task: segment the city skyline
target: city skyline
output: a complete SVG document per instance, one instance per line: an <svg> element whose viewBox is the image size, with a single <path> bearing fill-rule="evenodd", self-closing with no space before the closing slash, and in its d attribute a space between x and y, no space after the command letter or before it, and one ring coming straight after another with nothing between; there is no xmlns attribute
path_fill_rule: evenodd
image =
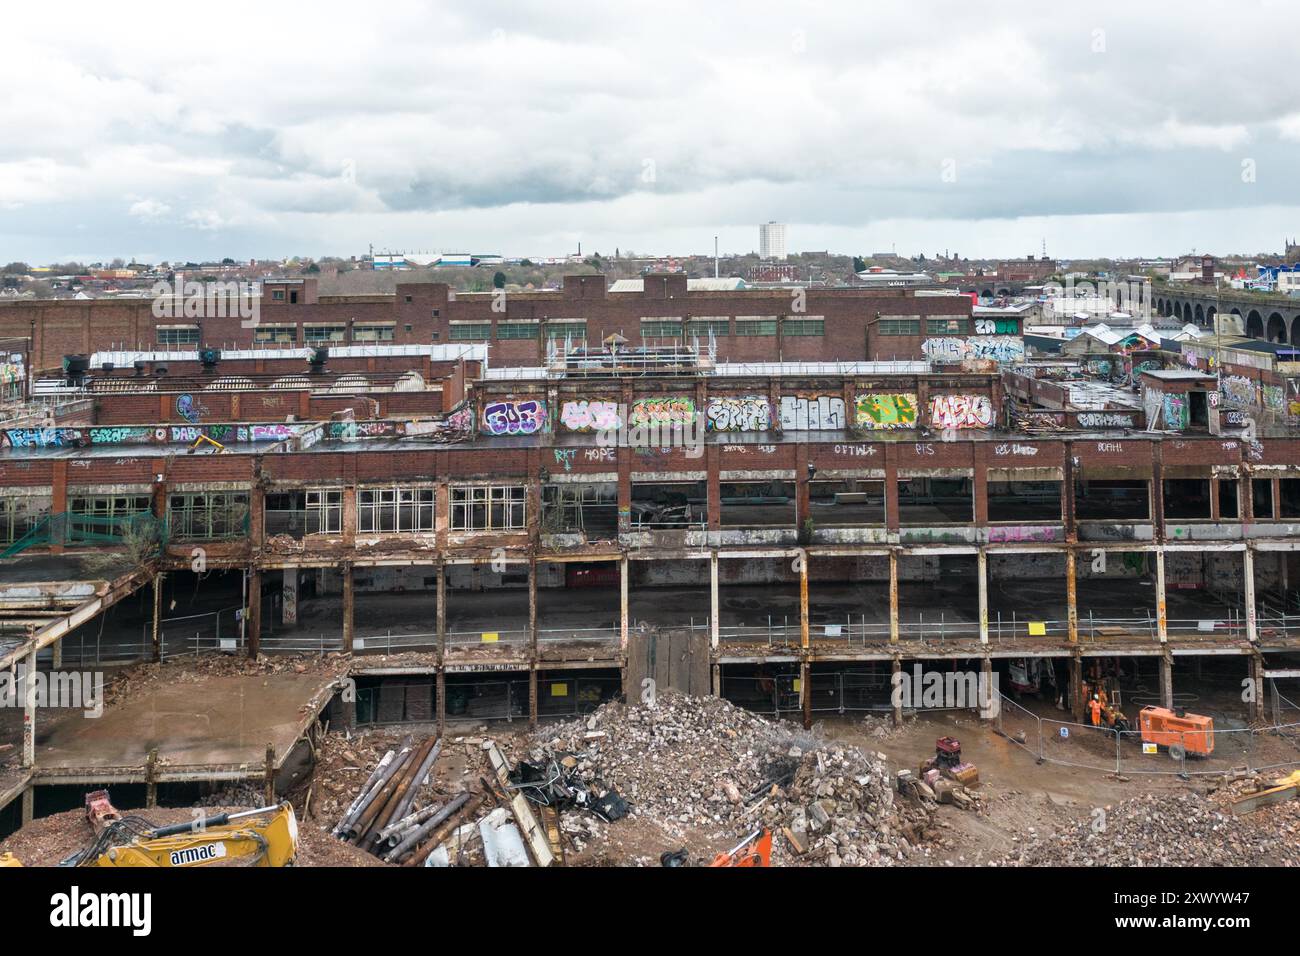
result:
<svg viewBox="0 0 1300 956"><path fill-rule="evenodd" d="M470 11L398 6L383 19L333 26L349 9L324 6L310 22L284 12L234 4L228 21L251 24L239 30L240 71L223 69L223 43L200 42L219 26L203 12L144 5L137 20L103 19L94 31L46 31L38 11L19 9L0 77L14 94L0 108L0 124L19 133L0 143L0 258L44 261L350 255L367 247L469 247L523 256L628 248L655 254L711 254L715 234L724 253L753 251L755 222L786 222L800 249L927 251L947 246L990 258L1047 250L1062 258L1171 255L1193 249L1250 254L1269 251L1300 222L1300 189L1290 176L1300 120L1287 94L1285 31L1258 31L1252 24L1286 14L1281 3L1255 2L1216 33L1216 56L1196 56L1202 27L1194 5L1180 18L1110 3L1061 12L1018 3L994 20L955 4L919 15L904 4L884 4L859 23L830 12L759 7L591 21L581 14L486 3ZM423 56L435 35L439 56Z"/></svg>

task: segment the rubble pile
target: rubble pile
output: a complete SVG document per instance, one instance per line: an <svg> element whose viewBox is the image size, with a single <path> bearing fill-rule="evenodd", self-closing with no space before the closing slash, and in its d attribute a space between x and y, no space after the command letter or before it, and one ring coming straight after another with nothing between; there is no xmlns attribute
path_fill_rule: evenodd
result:
<svg viewBox="0 0 1300 956"><path fill-rule="evenodd" d="M1150 793L1103 808L1050 835L1032 840L999 861L999 865L1049 866L1211 866L1300 865L1300 823L1294 813L1284 826L1280 815L1262 813L1234 817L1197 793Z"/></svg>
<svg viewBox="0 0 1300 956"><path fill-rule="evenodd" d="M668 836L685 841L702 834L732 844L762 825L774 831L774 865L888 865L905 861L928 833L933 810L920 802L899 797L882 755L867 752L755 715L718 698L660 694L653 705L609 702L585 718L540 732L520 759L540 763L563 756L594 795L614 791L629 804L629 817L652 820ZM600 839L604 828L620 826L583 818L579 824L566 815L563 827L580 845Z"/></svg>

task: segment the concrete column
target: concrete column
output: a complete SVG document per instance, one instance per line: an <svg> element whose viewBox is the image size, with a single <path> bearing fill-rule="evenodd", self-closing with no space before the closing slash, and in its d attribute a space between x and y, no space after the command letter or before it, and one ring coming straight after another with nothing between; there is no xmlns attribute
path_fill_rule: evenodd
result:
<svg viewBox="0 0 1300 956"><path fill-rule="evenodd" d="M350 654L354 652L355 629L355 596L353 567L351 563L345 562L340 567L343 583L342 635L344 652Z"/></svg>
<svg viewBox="0 0 1300 956"><path fill-rule="evenodd" d="M243 621L245 641L249 656L255 658L260 651L260 645L262 610L261 594L262 584L261 571L253 570L248 576L248 581L246 599L247 606Z"/></svg>
<svg viewBox="0 0 1300 956"><path fill-rule="evenodd" d="M900 637L899 618L899 603L898 556L897 552L890 550L889 555L889 607L890 643L897 643Z"/></svg>
<svg viewBox="0 0 1300 956"><path fill-rule="evenodd" d="M1068 641L1072 643L1078 643L1077 571L1077 560L1076 553L1072 547L1066 550L1067 623Z"/></svg>
<svg viewBox="0 0 1300 956"><path fill-rule="evenodd" d="M24 789L21 799L21 822L24 826L31 823L34 817L34 786L29 785Z"/></svg>
<svg viewBox="0 0 1300 956"><path fill-rule="evenodd" d="M34 650L26 656L22 683L23 717L21 751L21 767L30 768L35 765L35 754L34 747L36 719L36 673L37 656Z"/></svg>
<svg viewBox="0 0 1300 956"><path fill-rule="evenodd" d="M286 626L297 626L298 568L285 568L282 573L282 623Z"/></svg>
<svg viewBox="0 0 1300 956"><path fill-rule="evenodd" d="M52 662L52 669L59 672L63 666L63 656L62 637L51 644Z"/></svg>
<svg viewBox="0 0 1300 956"><path fill-rule="evenodd" d="M719 618L720 606L718 554L714 550L710 555L711 617L710 615L711 645L714 649L719 648L720 638L720 625Z"/></svg>
<svg viewBox="0 0 1300 956"><path fill-rule="evenodd" d="M810 648L809 615L808 574L808 565L809 559L806 551L800 549L799 556L800 590L800 646L805 649Z"/></svg>
<svg viewBox="0 0 1300 956"><path fill-rule="evenodd" d="M901 673L901 660L896 657L891 660L891 691L892 717L894 726L901 726L903 719L902 699L900 694L896 693L895 689L898 685Z"/></svg>
<svg viewBox="0 0 1300 956"><path fill-rule="evenodd" d="M626 652L628 645L629 615L629 565L627 556L625 554L620 557L619 563L620 571L620 647L622 651Z"/></svg>
<svg viewBox="0 0 1300 956"><path fill-rule="evenodd" d="M1253 550L1248 546L1243 553L1243 581L1247 636L1250 643L1256 643L1258 639L1258 626L1257 621ZM1283 566L1285 566L1285 556L1283 556Z"/></svg>
<svg viewBox="0 0 1300 956"><path fill-rule="evenodd" d="M538 673L535 660L529 669L529 727L535 727L538 719L538 702L539 698Z"/></svg>
<svg viewBox="0 0 1300 956"><path fill-rule="evenodd" d="M1173 709L1172 660L1167 654L1159 659L1159 684L1161 700L1161 705L1166 708Z"/></svg>
<svg viewBox="0 0 1300 956"><path fill-rule="evenodd" d="M812 727L811 670L811 665L807 660L800 664L800 694L803 718L803 724L806 729Z"/></svg>
<svg viewBox="0 0 1300 956"><path fill-rule="evenodd" d="M156 573L153 578L152 589L152 639L151 643L152 651L152 660L159 663L162 659L161 630L161 605L162 585L164 577L163 573Z"/></svg>
<svg viewBox="0 0 1300 956"><path fill-rule="evenodd" d="M436 630L438 650L441 659L446 654L446 611L447 607L446 590L446 566L440 563L436 570ZM442 703L440 691L439 703ZM441 679L441 670L439 675Z"/></svg>
<svg viewBox="0 0 1300 956"><path fill-rule="evenodd" d="M981 660L981 689L987 688L986 692L991 699L994 693L993 686L993 670L991 658L986 657ZM986 710L980 707L980 719L990 721L994 719L996 711L991 707Z"/></svg>
<svg viewBox="0 0 1300 956"><path fill-rule="evenodd" d="M720 665L718 663L714 663L711 668L712 695L716 697L722 697Z"/></svg>
<svg viewBox="0 0 1300 956"><path fill-rule="evenodd" d="M445 731L446 715L446 686L444 669L440 665L436 672L436 714L438 733L441 737Z"/></svg>
<svg viewBox="0 0 1300 956"><path fill-rule="evenodd" d="M530 655L534 662L536 661L538 646L538 615L537 592L537 564L535 556L529 559L528 576L529 626L529 635ZM533 679L535 683L535 670Z"/></svg>
<svg viewBox="0 0 1300 956"><path fill-rule="evenodd" d="M1163 546L1156 550L1156 572L1157 630L1159 641L1163 644L1168 641L1167 624L1166 587L1165 568L1165 556Z"/></svg>
<svg viewBox="0 0 1300 956"><path fill-rule="evenodd" d="M1085 711L1083 697L1083 674L1082 659L1076 656L1071 658L1069 664L1069 704L1073 720L1077 722L1082 721Z"/></svg>
<svg viewBox="0 0 1300 956"><path fill-rule="evenodd" d="M1254 695L1254 700L1250 703L1249 712L1251 720L1263 721L1266 717L1264 663L1261 654L1255 653L1248 658L1248 673L1253 685Z"/></svg>
<svg viewBox="0 0 1300 956"><path fill-rule="evenodd" d="M980 643L989 644L989 625L987 575L987 555L985 550L981 548L977 553L979 627Z"/></svg>

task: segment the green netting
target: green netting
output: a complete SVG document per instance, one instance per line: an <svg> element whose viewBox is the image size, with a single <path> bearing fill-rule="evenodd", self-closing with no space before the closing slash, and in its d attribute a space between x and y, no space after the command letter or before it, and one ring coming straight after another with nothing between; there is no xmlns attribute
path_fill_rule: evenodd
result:
<svg viewBox="0 0 1300 956"><path fill-rule="evenodd" d="M12 557L31 547L55 546L74 547L88 545L120 545L130 542L145 542L160 550L167 541L166 523L147 512L110 516L63 512L44 517L39 523L0 554L0 558Z"/></svg>

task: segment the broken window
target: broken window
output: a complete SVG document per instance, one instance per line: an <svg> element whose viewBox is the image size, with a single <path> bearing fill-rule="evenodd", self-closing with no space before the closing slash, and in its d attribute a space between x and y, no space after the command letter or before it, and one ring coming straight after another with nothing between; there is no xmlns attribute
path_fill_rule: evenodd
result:
<svg viewBox="0 0 1300 956"><path fill-rule="evenodd" d="M814 480L809 483L810 515L815 527L856 527L883 526L885 519L884 484L882 480L847 479L843 480Z"/></svg>
<svg viewBox="0 0 1300 956"><path fill-rule="evenodd" d="M900 479L898 483L900 524L913 526L934 524L969 523L974 521L973 498L973 481L971 477L918 476Z"/></svg>
<svg viewBox="0 0 1300 956"><path fill-rule="evenodd" d="M1238 497L1238 482L1234 480L1223 479L1218 482L1219 513L1222 520L1235 520L1239 518Z"/></svg>
<svg viewBox="0 0 1300 956"><path fill-rule="evenodd" d="M701 528L707 526L707 487L704 481L691 482L673 482L633 483L630 521L632 529L643 530L682 528Z"/></svg>
<svg viewBox="0 0 1300 956"><path fill-rule="evenodd" d="M991 481L987 482L988 518L989 522L1013 522L1034 521L1057 522L1061 521L1061 481Z"/></svg>
<svg viewBox="0 0 1300 956"><path fill-rule="evenodd" d="M1164 514L1167 519L1207 519L1211 517L1210 491L1210 479L1173 479L1163 481Z"/></svg>
<svg viewBox="0 0 1300 956"><path fill-rule="evenodd" d="M1280 517L1285 518L1300 517L1300 478L1281 478L1279 482L1279 493Z"/></svg>
<svg viewBox="0 0 1300 956"><path fill-rule="evenodd" d="M151 496L146 493L122 495L87 495L70 497L68 501L68 519L70 531L91 535L119 538L124 535L128 522L121 520L133 516L151 512L152 504Z"/></svg>
<svg viewBox="0 0 1300 956"><path fill-rule="evenodd" d="M1253 516L1257 519L1270 519L1274 517L1272 490L1272 480L1267 478L1256 478L1251 480Z"/></svg>
<svg viewBox="0 0 1300 956"><path fill-rule="evenodd" d="M248 532L249 502L248 492L192 492L169 495L169 534L175 540L212 540L245 536Z"/></svg>
<svg viewBox="0 0 1300 956"><path fill-rule="evenodd" d="M1148 519L1150 515L1149 486L1146 480L1106 480L1082 479L1076 483L1076 517L1081 520L1104 520L1115 521Z"/></svg>
<svg viewBox="0 0 1300 956"><path fill-rule="evenodd" d="M312 534L339 534L342 530L342 490L316 488L268 494L265 500L265 514L266 534L270 536L286 534L297 538Z"/></svg>
<svg viewBox="0 0 1300 956"><path fill-rule="evenodd" d="M408 488L395 487L358 489L358 531L374 533L431 532L435 530L435 492L433 488Z"/></svg>
<svg viewBox="0 0 1300 956"><path fill-rule="evenodd" d="M774 480L757 482L725 482L720 485L721 513L721 526L726 527L794 527L796 516L796 489L793 481Z"/></svg>
<svg viewBox="0 0 1300 956"><path fill-rule="evenodd" d="M452 486L450 490L451 512L451 530L456 531L490 531L521 530L526 527L526 511L527 489L524 485L483 486Z"/></svg>
<svg viewBox="0 0 1300 956"><path fill-rule="evenodd" d="M51 506L51 495L7 494L0 497L0 544L10 544L24 536L49 515Z"/></svg>
<svg viewBox="0 0 1300 956"><path fill-rule="evenodd" d="M617 515L618 493L617 483L570 482L545 485L543 489L542 530L547 533L584 533L591 539L613 539L617 533Z"/></svg>

